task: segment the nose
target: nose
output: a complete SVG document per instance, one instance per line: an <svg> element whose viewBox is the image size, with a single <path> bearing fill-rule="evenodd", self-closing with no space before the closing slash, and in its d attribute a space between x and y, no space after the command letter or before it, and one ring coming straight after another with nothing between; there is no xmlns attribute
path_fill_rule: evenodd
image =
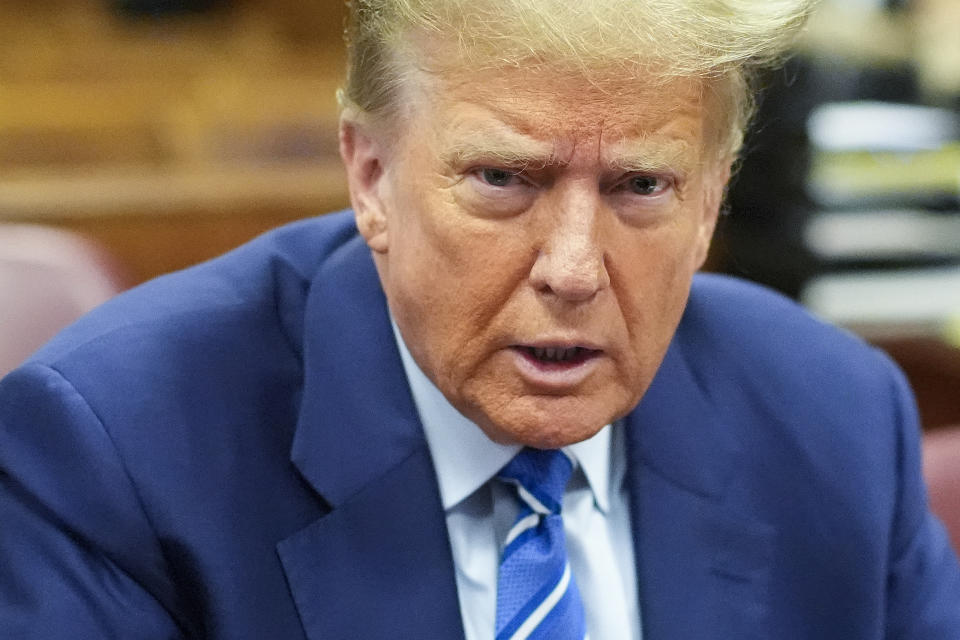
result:
<svg viewBox="0 0 960 640"><path fill-rule="evenodd" d="M546 218L544 240L530 273L531 283L537 291L568 302L584 302L593 299L598 293L609 285L609 277L606 267L604 253L598 238L598 223L599 203L588 195L570 199L564 206L545 213Z"/></svg>

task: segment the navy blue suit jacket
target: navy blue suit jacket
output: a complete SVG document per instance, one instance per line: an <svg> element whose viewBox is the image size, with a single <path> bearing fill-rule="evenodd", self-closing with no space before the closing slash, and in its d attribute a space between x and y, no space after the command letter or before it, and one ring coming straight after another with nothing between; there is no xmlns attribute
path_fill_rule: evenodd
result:
<svg viewBox="0 0 960 640"><path fill-rule="evenodd" d="M0 637L5 638L448 639L463 637L449 542L432 464L394 342L384 298L368 251L346 212L288 226L207 264L152 282L114 300L70 328L0 384ZM639 595L645 640L749 639L766 640L960 639L960 572L940 526L928 513L919 468L917 423L909 391L901 375L885 358L851 337L820 324L779 296L730 279L699 275L681 325L653 385L625 423Z"/></svg>

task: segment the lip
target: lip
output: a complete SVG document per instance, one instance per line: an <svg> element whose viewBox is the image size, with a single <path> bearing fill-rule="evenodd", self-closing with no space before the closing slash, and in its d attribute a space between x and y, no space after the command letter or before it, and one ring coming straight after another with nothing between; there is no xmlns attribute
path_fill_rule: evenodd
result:
<svg viewBox="0 0 960 640"><path fill-rule="evenodd" d="M523 379L533 386L553 393L569 391L581 384L594 372L599 365L604 352L590 342L570 341L539 340L511 345L509 350ZM579 353L573 360L552 362L535 357L534 350L546 349L569 350L578 347Z"/></svg>
<svg viewBox="0 0 960 640"><path fill-rule="evenodd" d="M559 334L555 337L540 338L529 341L523 340L515 342L510 346L521 348L525 347L538 348L568 348L578 347L593 351L603 351L603 347L597 342L571 335L561 336Z"/></svg>

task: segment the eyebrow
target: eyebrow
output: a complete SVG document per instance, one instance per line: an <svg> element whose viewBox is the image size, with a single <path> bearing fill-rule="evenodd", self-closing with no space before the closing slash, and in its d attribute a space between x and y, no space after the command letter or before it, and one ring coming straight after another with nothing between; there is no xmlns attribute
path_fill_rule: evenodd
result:
<svg viewBox="0 0 960 640"><path fill-rule="evenodd" d="M693 145L683 139L673 139L669 141L634 145L623 145L627 148L614 152L609 162L611 167L627 172L654 172L669 169L677 169L685 171L692 170L698 158Z"/></svg>
<svg viewBox="0 0 960 640"><path fill-rule="evenodd" d="M559 156L554 145L529 138L521 134L504 134L498 131L489 130L485 131L473 131L441 154L442 160L449 165L455 167L493 163L511 168L535 170L551 167L562 167L568 162ZM606 163L610 168L630 173L654 172L669 170L692 171L698 158L693 145L682 139L670 139L665 141L651 140L620 144L606 154Z"/></svg>
<svg viewBox="0 0 960 640"><path fill-rule="evenodd" d="M552 148L545 144L541 145L535 144L528 149L521 148L529 143L522 139L513 144L492 135L490 139L482 142L474 140L461 140L442 154L443 161L452 166L460 166L493 162L506 166L527 169L540 169L550 166L558 166L563 163Z"/></svg>

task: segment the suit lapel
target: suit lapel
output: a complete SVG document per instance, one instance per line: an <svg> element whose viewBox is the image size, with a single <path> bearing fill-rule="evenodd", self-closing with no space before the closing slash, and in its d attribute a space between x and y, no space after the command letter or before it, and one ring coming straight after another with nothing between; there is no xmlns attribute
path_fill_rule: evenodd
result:
<svg viewBox="0 0 960 640"><path fill-rule="evenodd" d="M327 515L277 546L308 639L462 638L463 633L443 513L439 506L428 450L420 449L392 468L358 494L338 505Z"/></svg>
<svg viewBox="0 0 960 640"><path fill-rule="evenodd" d="M768 638L766 601L772 550L772 527L740 512L725 499L736 482L737 459L741 453L732 434L683 353L682 326L655 379L638 408L626 419L633 533L637 560L638 590L645 640L736 638L740 640Z"/></svg>
<svg viewBox="0 0 960 640"><path fill-rule="evenodd" d="M332 254L314 281L307 301L304 352L305 377L302 407L292 451L292 462L330 508L329 513L279 544L278 551L308 639L315 640L341 638L463 638L451 552L433 466L395 345L384 298L367 247L356 237Z"/></svg>

